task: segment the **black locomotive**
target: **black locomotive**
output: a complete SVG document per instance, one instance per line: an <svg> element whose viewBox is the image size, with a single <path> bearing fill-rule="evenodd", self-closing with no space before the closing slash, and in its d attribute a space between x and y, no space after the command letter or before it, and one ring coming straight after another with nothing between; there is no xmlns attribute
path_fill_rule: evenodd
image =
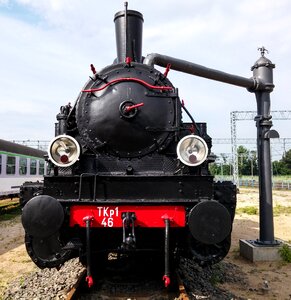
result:
<svg viewBox="0 0 291 300"><path fill-rule="evenodd" d="M127 4L125 10L117 13L114 18L116 30L117 56L113 64L97 72L92 64L91 68L93 73L73 106L62 106L57 116L56 137L51 141L48 152L48 160L52 167L51 174L44 177L43 195L36 196L27 202L23 209L22 220L26 235L25 240L28 253L38 267L58 267L73 257L79 257L87 266L87 279L89 286L93 283L90 267L96 257L107 257L109 253L127 253L139 251L157 251L165 254L165 273L163 278L166 286L170 284L169 269L169 259L175 255L182 255L192 258L201 265L213 264L224 258L230 247L232 225L236 202L236 188L231 182L215 182L207 167L214 159L210 153L211 139L207 134L206 123L196 123L179 99L178 92L166 76L171 67L169 60L164 74L156 70L148 58L144 59L141 53L143 16L139 12L127 9ZM186 123L182 121L182 109L188 114L192 122Z"/></svg>

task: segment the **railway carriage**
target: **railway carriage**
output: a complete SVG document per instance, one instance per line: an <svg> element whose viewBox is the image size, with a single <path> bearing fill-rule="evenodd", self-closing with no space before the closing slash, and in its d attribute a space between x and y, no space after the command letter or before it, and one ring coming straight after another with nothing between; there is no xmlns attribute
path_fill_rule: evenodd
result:
<svg viewBox="0 0 291 300"><path fill-rule="evenodd" d="M46 152L36 149L31 148L26 146L7 141L0 139L0 198L8 197L12 197L20 194L20 187L24 182L29 181L35 182L36 181L43 182L43 177L46 173L47 168L44 156Z"/></svg>

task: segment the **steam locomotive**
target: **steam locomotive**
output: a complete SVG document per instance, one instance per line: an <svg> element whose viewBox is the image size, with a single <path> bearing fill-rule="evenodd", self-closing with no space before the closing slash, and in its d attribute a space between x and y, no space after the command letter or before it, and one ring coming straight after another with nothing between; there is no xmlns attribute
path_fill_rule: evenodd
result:
<svg viewBox="0 0 291 300"><path fill-rule="evenodd" d="M211 139L207 132L207 124L195 122L179 98L178 91L167 77L172 61L167 62L165 72L161 73L154 67L152 57L142 57L142 33L143 17L141 13L127 9L127 3L124 10L116 13L114 19L116 31L117 55L114 63L97 72L91 64L92 75L84 87L73 106L69 105L62 106L57 116L56 137L51 141L48 151L48 160L52 167L51 174L44 177L43 194L30 199L23 208L22 221L25 231L25 241L27 252L38 267L45 268L58 267L73 257L78 257L87 267L87 280L90 287L93 283L91 269L94 259L99 256L105 259L109 253L130 253L140 251L157 251L165 256L165 269L163 279L166 287L170 284L170 261L173 256L181 255L191 258L201 265L207 265L216 263L225 257L230 247L232 226L236 202L236 187L230 182L215 182L209 171L209 164L215 160L211 152ZM182 121L182 111L189 115L191 122L187 123Z"/></svg>

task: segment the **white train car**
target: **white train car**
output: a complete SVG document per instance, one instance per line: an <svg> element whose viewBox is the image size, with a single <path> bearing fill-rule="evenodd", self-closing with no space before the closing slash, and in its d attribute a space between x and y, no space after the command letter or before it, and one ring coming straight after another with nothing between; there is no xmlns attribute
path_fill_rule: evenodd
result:
<svg viewBox="0 0 291 300"><path fill-rule="evenodd" d="M46 164L44 156L47 152L43 151L7 141L0 139L0 198L7 197L11 197L19 194L20 187L24 182L29 181L42 181L45 173L46 175Z"/></svg>

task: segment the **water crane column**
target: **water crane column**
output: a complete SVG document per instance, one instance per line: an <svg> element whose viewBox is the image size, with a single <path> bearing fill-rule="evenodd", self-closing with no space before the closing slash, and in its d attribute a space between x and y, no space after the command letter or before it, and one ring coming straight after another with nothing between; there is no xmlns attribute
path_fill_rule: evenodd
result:
<svg viewBox="0 0 291 300"><path fill-rule="evenodd" d="M263 47L258 49L261 51L261 57L256 62L252 68L253 73L253 77L258 83L263 83L262 87L259 86L254 92L256 97L257 105L257 115L255 118L257 130L257 146L259 170L259 186L260 208L260 234L259 238L255 243L268 246L273 245L277 245L280 243L274 239L273 211L271 167L270 142L270 138L278 138L279 136L278 132L274 130L269 130L272 126L270 111L270 94L273 90L274 86L273 81L273 69L276 66L268 59L265 56L266 49Z"/></svg>

